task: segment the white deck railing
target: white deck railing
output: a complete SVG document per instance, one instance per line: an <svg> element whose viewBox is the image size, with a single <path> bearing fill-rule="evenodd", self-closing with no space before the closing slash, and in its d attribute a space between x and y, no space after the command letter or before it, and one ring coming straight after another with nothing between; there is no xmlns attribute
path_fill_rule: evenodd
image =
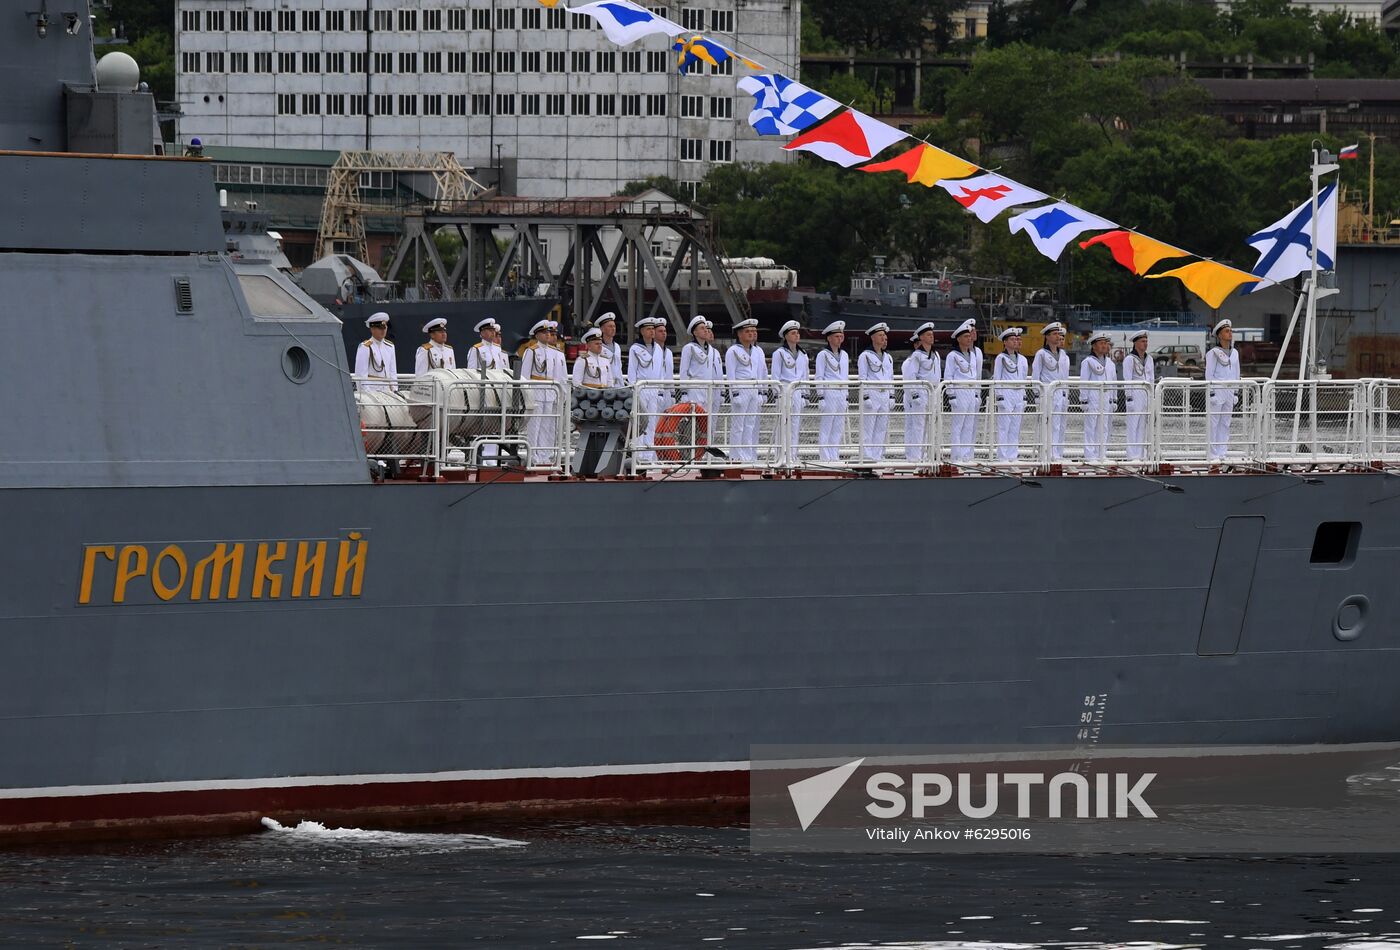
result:
<svg viewBox="0 0 1400 950"><path fill-rule="evenodd" d="M991 381L927 383L841 381L709 383L648 381L638 384L626 428L627 468L639 473L687 469L800 470L899 470L915 472L1078 471L1285 467L1400 467L1400 380L1308 381L1196 381L1171 378L1155 383L1087 383L1072 379L1048 385ZM574 425L570 417L571 387L550 382L465 380L447 383L403 377L396 395L360 392L362 426L369 458L423 463L424 469L509 465L541 472L564 472L569 461Z"/></svg>

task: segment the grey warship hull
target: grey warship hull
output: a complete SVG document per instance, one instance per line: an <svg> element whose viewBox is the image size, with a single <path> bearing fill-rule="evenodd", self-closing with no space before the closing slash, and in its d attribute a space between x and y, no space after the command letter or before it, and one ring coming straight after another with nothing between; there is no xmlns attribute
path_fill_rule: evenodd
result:
<svg viewBox="0 0 1400 950"><path fill-rule="evenodd" d="M259 814L406 820L545 806L694 801L741 794L750 745L808 743L1073 744L1085 695L1109 694L1103 741L1126 744L1318 746L1319 752L1394 742L1400 731L1400 653L1391 580L1400 566L1400 527L1371 504L1398 490L1382 475L1341 475L1282 492L1283 477L1221 475L1188 479L1187 495L1162 493L1129 478L1059 478L976 505L1004 485L997 479L889 479L866 481L779 480L0 491L0 511L16 540L5 547L0 788L0 831L13 835L177 826L254 827ZM242 576L196 603L187 582L167 602L138 574L112 603L119 560L98 556L84 580L84 554L96 541L141 544L150 554L184 541L190 565L202 551L192 538L246 545ZM260 596L253 597L255 546L288 538L349 537L366 541L360 595L328 596L338 556L332 541L321 598L270 598L272 575L292 585L291 559L272 565ZM1365 522L1359 549L1346 569L1319 569L1309 558L1318 521ZM1362 635L1343 641L1333 635L1340 604L1357 593L1370 598ZM1131 516L1106 519L1104 507L1128 499ZM176 588L176 572L167 557L163 585Z"/></svg>

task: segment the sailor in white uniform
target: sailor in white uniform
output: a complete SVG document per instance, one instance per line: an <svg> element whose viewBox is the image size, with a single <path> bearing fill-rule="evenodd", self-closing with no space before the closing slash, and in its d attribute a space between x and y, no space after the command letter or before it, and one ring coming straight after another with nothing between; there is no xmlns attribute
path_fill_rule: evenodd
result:
<svg viewBox="0 0 1400 950"><path fill-rule="evenodd" d="M1231 424L1234 411L1240 400L1238 386L1213 386L1208 389L1209 457L1212 462L1224 459L1229 450ZM1230 319L1222 319L1213 327L1217 345L1206 353L1205 380L1210 381L1231 382L1240 380L1241 374L1239 352L1232 347L1233 330Z"/></svg>
<svg viewBox="0 0 1400 950"><path fill-rule="evenodd" d="M632 386L651 381L659 364L653 346L656 318L645 317L636 322L638 338L629 348L627 371L629 381ZM656 390L650 388L636 389L636 410L642 414L646 426L645 445L653 446L660 396ZM654 461L654 453L647 449L638 453L638 460L644 462Z"/></svg>
<svg viewBox="0 0 1400 950"><path fill-rule="evenodd" d="M1146 453L1151 394L1155 380L1154 360L1148 355L1149 333L1145 328L1133 334L1130 338L1131 349L1122 361L1122 377L1125 382L1139 384L1128 387L1126 391L1126 457L1130 460L1141 460Z"/></svg>
<svg viewBox="0 0 1400 950"><path fill-rule="evenodd" d="M797 320L788 320L780 329L781 346L775 350L771 357L770 376L774 381L783 384L782 397L786 402L790 425L788 449L790 459L797 461L800 444L801 417L805 398L810 389L804 386L786 384L807 382L810 376L808 355L800 349L801 325Z"/></svg>
<svg viewBox="0 0 1400 950"><path fill-rule="evenodd" d="M760 411L768 396L767 388L751 385L730 388L732 418L729 439L732 458L742 461L756 461L761 418ZM729 347L725 355L726 378L732 383L752 383L769 379L765 352L757 345L758 319L748 318L735 322L734 327L737 342Z"/></svg>
<svg viewBox="0 0 1400 950"><path fill-rule="evenodd" d="M1116 390L1111 387L1088 385L1080 388L1084 435L1084 459L1089 462L1101 462L1105 460L1112 424L1112 414L1116 399ZM1116 382L1117 377L1115 365L1110 354L1112 343L1110 334L1106 331L1098 331L1089 338L1091 353L1081 361L1079 375L1082 382L1092 384Z"/></svg>
<svg viewBox="0 0 1400 950"><path fill-rule="evenodd" d="M581 338L586 350L576 358L572 374L573 385L584 388L601 389L612 388L615 384L612 374L612 363L603 349L603 334L599 328L594 327L585 331Z"/></svg>
<svg viewBox="0 0 1400 950"><path fill-rule="evenodd" d="M1069 379L1069 358L1063 347L1065 336L1065 326L1059 322L1050 322L1043 329L1044 346L1036 353L1031 365L1031 378L1048 388L1051 384ZM1052 461L1058 462L1063 460L1064 441L1069 395L1067 388L1062 387L1055 390L1049 407L1042 407L1041 412L1050 411Z"/></svg>
<svg viewBox="0 0 1400 950"><path fill-rule="evenodd" d="M870 385L890 381L894 379L893 358L887 351L889 326L882 322L874 325L866 331L872 346L861 353L858 359L858 376L861 381L861 455L865 461L883 461L886 450L890 413L893 408L894 391L892 386Z"/></svg>
<svg viewBox="0 0 1400 950"><path fill-rule="evenodd" d="M612 371L613 386L627 386L627 380L623 372L622 354L620 344L615 341L617 330L617 318L615 313L607 312L598 317L594 324L601 332L602 352L609 360Z"/></svg>
<svg viewBox="0 0 1400 950"><path fill-rule="evenodd" d="M375 312L365 321L371 335L370 339L365 341L357 348L354 374L357 379L358 389L363 392L380 391L398 391L395 347L386 337L389 326L389 316L383 312Z"/></svg>
<svg viewBox="0 0 1400 950"><path fill-rule="evenodd" d="M1015 385L994 388L997 418L998 458L1002 461L1015 461L1019 458L1020 436L1026 402L1026 389L1022 386ZM998 334L1005 351L994 360L993 380L1019 383L1028 380L1029 368L1026 358L1020 352L1023 327L1010 327Z"/></svg>
<svg viewBox="0 0 1400 950"><path fill-rule="evenodd" d="M682 395L682 401L699 405L708 413L713 413L718 402L716 397L721 390L724 372L719 350L713 346L713 324L703 316L695 315L687 326L693 340L682 348L679 364L679 376L685 386Z"/></svg>
<svg viewBox="0 0 1400 950"><path fill-rule="evenodd" d="M456 369L455 351L447 342L447 322L445 318L436 318L423 325L423 332L429 336L429 342L420 346L415 355L415 375L420 376L434 369Z"/></svg>
<svg viewBox="0 0 1400 950"><path fill-rule="evenodd" d="M822 461L838 461L844 438L847 404L847 388L843 386L818 387L820 416L819 435L819 456ZM836 320L823 330L827 346L816 356L815 381L838 381L845 384L849 379L849 355L842 350L845 337L845 322Z"/></svg>
<svg viewBox="0 0 1400 950"><path fill-rule="evenodd" d="M495 370L510 373L510 358L505 354L500 344L501 336L501 327L493 318L487 318L476 325L474 329L482 339L468 351L466 368L474 371Z"/></svg>
<svg viewBox="0 0 1400 950"><path fill-rule="evenodd" d="M954 462L967 462L973 459L977 413L980 401L980 392L977 386L947 386L951 413L950 433L951 457ZM980 380L982 372L982 351L975 346L976 333L974 320L968 318L954 331L955 349L949 352L945 360L944 377L945 383Z"/></svg>
<svg viewBox="0 0 1400 950"><path fill-rule="evenodd" d="M656 317L653 324L654 332L652 345L654 378L663 382L675 381L676 369L676 357L667 344L668 322L665 318ZM658 412L663 412L675 403L675 388L662 387L658 396Z"/></svg>
<svg viewBox="0 0 1400 950"><path fill-rule="evenodd" d="M941 358L932 350L936 327L930 321L916 329L913 335L915 348L901 364L901 375L906 385L904 392L904 436L906 448L906 459L912 462L924 462L930 460L930 448L927 438L934 400L941 377ZM926 390L923 386L925 382L932 388Z"/></svg>
<svg viewBox="0 0 1400 950"><path fill-rule="evenodd" d="M526 426L526 436L530 446L532 465L553 464L557 445L558 413L560 409L560 389L537 384L526 391L529 416ZM530 329L534 339L525 349L520 368L520 379L540 384L551 382L563 384L567 392L568 378L565 355L554 346L557 335L557 323L544 318Z"/></svg>

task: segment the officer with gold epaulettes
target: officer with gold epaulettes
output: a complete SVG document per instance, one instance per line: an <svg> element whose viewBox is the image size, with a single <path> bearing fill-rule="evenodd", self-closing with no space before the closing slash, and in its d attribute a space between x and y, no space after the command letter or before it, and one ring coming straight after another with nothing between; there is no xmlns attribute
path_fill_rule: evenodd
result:
<svg viewBox="0 0 1400 950"><path fill-rule="evenodd" d="M531 451L531 464L549 464L553 461L557 440L557 415L560 405L561 392L567 392L569 377L564 354L554 346L557 335L558 323L543 318L530 328L534 340L525 348L520 367L520 380L536 383L526 392L529 417L525 428ZM562 384L563 389L542 384L546 383Z"/></svg>
<svg viewBox="0 0 1400 950"><path fill-rule="evenodd" d="M492 318L487 318L477 324L474 329L482 339L468 351L466 368L473 371L492 370L510 372L510 361L500 345L501 335L501 326Z"/></svg>
<svg viewBox="0 0 1400 950"><path fill-rule="evenodd" d="M455 353L454 348L447 344L447 322L445 318L436 318L423 325L423 332L428 335L430 341L419 347L415 355L415 376L421 376L434 369L456 369Z"/></svg>
<svg viewBox="0 0 1400 950"><path fill-rule="evenodd" d="M397 379L396 356L393 343L387 339L389 316L384 312L375 312L365 321L372 337L357 347L354 373L360 391L398 391Z"/></svg>

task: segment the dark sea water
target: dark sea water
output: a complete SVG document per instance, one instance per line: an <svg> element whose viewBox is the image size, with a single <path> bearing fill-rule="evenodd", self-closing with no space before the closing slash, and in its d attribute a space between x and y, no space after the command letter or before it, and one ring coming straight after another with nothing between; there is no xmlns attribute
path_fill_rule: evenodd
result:
<svg viewBox="0 0 1400 950"><path fill-rule="evenodd" d="M746 829L736 822L709 826L543 823L408 834L304 827L241 837L114 845L55 846L0 852L0 943L19 946L239 947L311 943L354 946L511 947L614 945L649 947L1045 947L1166 946L1400 948L1400 856L1308 857L1131 857L788 855L750 853Z"/></svg>

